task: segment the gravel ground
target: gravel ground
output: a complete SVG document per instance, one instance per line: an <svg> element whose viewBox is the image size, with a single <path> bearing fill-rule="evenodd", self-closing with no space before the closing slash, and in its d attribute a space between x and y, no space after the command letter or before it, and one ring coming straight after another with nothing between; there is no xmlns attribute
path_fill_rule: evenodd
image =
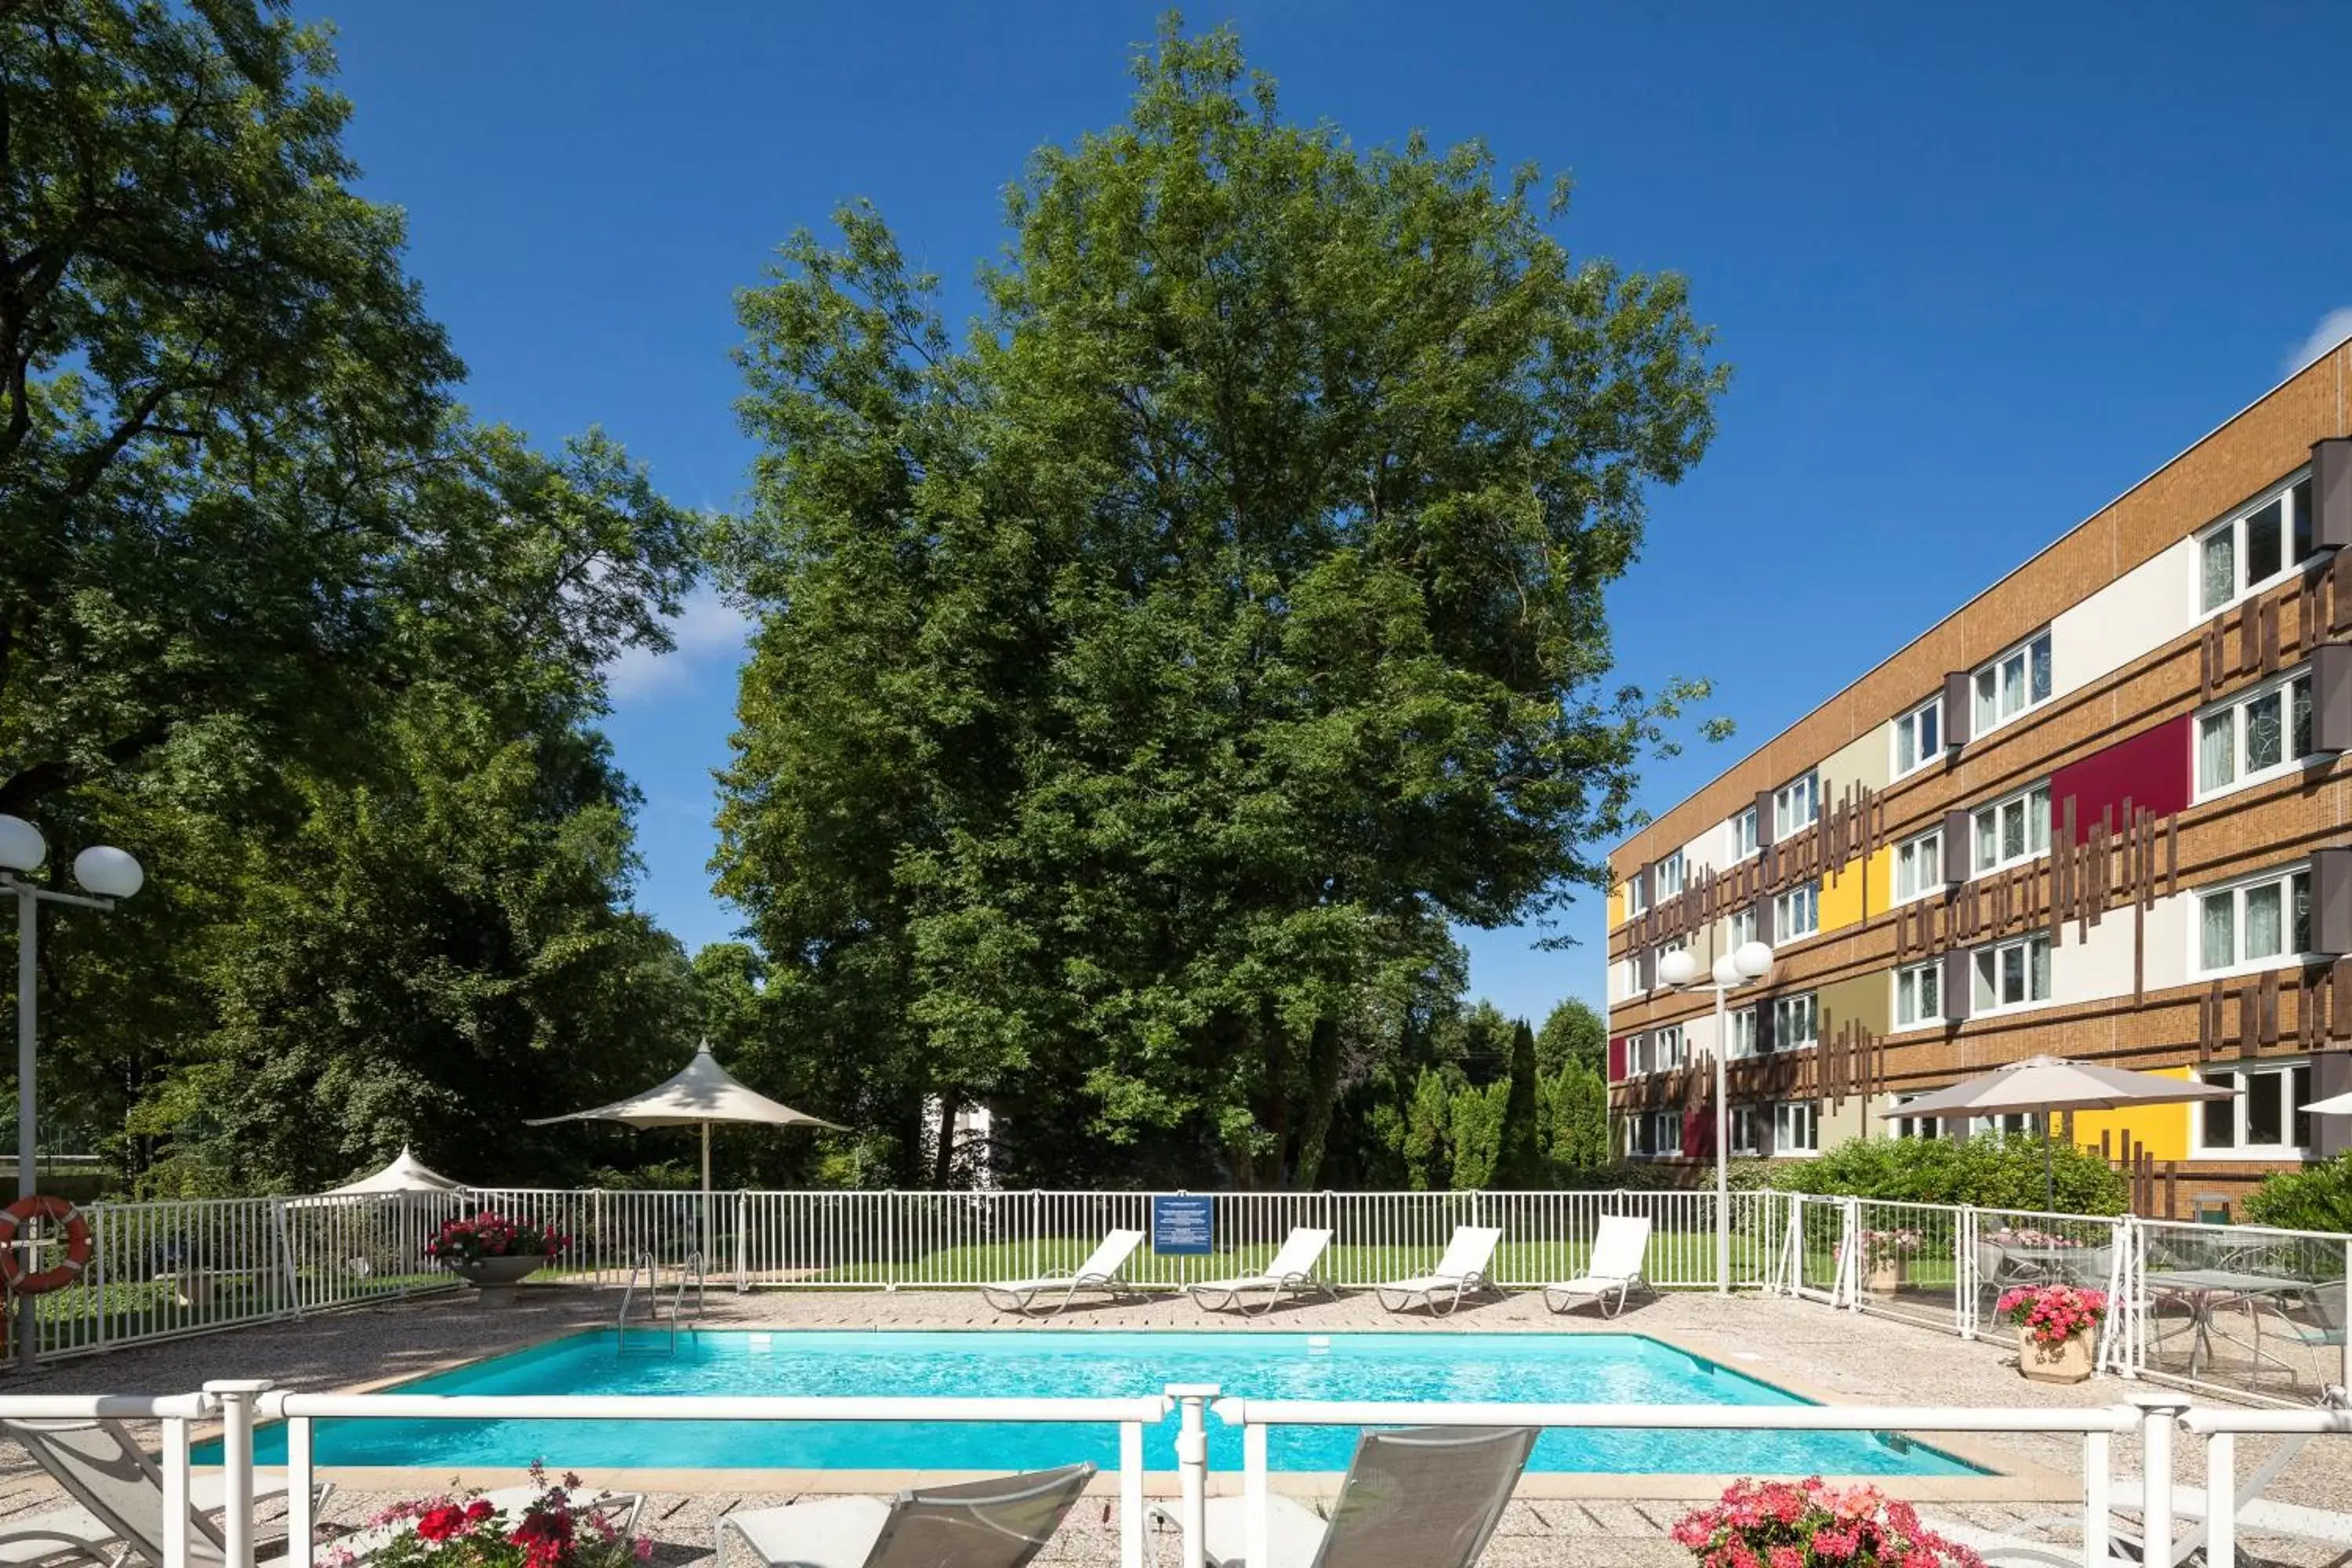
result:
<svg viewBox="0 0 2352 1568"><path fill-rule="evenodd" d="M1673 1292L1609 1322L1590 1312L1553 1319L1529 1293L1474 1304L1449 1320L1384 1314L1367 1293L1286 1309L1265 1318L1213 1320L1238 1331L1369 1328L1425 1332L1640 1331L1827 1402L1896 1405L2095 1405L2157 1390L2105 1377L2072 1388L2026 1382L2014 1373L2014 1349L1967 1342L1909 1324L1784 1300ZM173 1393L218 1378L269 1377L281 1386L327 1391L375 1384L610 1322L615 1298L573 1287L526 1287L515 1309L488 1312L454 1295L133 1348L53 1366L11 1393ZM1665 1565L1689 1561L1664 1535L1686 1504L1668 1499L1524 1500L1514 1503L1482 1562L1495 1568L1528 1564ZM908 1328L1033 1327L991 1311L974 1295L953 1292L781 1292L709 1297L713 1326ZM659 1492L649 1498L640 1527L656 1541L656 1561L672 1568L709 1555L713 1523L723 1511L793 1501L789 1493ZM2352 1513L2352 1440L2319 1438L2301 1455L2267 1495L2286 1501ZM1928 1513L2058 1545L2079 1540L2079 1510L2046 1501L1934 1503ZM1118 1536L1105 1499L1081 1502L1040 1562L1116 1563ZM1072 1310L1053 1326L1116 1328L1202 1327L1205 1317L1181 1301L1158 1300ZM57 1493L18 1447L0 1446L0 1516L56 1505ZM1987 1439L2000 1453L2067 1474L2079 1473L2080 1439L2020 1435ZM2252 1535L2242 1545L2246 1557L2310 1568L2347 1560L2331 1550ZM328 1522L349 1525L393 1500L386 1494L345 1493L332 1500ZM2201 1482L2201 1452L2187 1442L2178 1450L2178 1479ZM2239 1471L2250 1472L2271 1452L2266 1439L2241 1440ZM2116 1439L2117 1473L2138 1473L2137 1438ZM1154 1539L1160 1562L1178 1561L1172 1536Z"/></svg>

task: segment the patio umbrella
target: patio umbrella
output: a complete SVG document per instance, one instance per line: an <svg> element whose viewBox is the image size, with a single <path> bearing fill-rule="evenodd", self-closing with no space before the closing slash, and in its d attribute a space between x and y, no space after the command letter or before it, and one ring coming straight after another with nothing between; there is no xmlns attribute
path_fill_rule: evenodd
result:
<svg viewBox="0 0 2352 1568"><path fill-rule="evenodd" d="M588 1120L618 1121L640 1129L698 1126L701 1127L702 1189L706 1196L710 1191L710 1138L712 1123L722 1122L845 1129L762 1096L737 1081L716 1062L706 1039L685 1069L636 1096L599 1107L528 1121L534 1126Z"/></svg>
<svg viewBox="0 0 2352 1568"><path fill-rule="evenodd" d="M2307 1113L2340 1115L2352 1115L2352 1092L2347 1092L2304 1105L2298 1109Z"/></svg>
<svg viewBox="0 0 2352 1568"><path fill-rule="evenodd" d="M2108 1109L2230 1099L2235 1090L2158 1075L2096 1066L2042 1054L2005 1065L1882 1113L1882 1118L1916 1117L1948 1118L2002 1113L2032 1113L2039 1115L2044 1152L2045 1206L2054 1205L2054 1185L2050 1152L2049 1116L2052 1111Z"/></svg>
<svg viewBox="0 0 2352 1568"><path fill-rule="evenodd" d="M416 1193L434 1194L462 1191L464 1184L441 1175L418 1162L405 1145L399 1155L379 1172L331 1190L322 1196L362 1195Z"/></svg>

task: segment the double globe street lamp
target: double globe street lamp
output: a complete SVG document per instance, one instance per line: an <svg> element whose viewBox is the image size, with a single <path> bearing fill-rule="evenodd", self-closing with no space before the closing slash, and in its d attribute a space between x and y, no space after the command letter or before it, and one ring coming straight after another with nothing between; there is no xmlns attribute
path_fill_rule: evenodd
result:
<svg viewBox="0 0 2352 1568"><path fill-rule="evenodd" d="M1714 960L1709 983L1701 985L1697 957L1685 948L1661 956L1657 971L1660 982L1676 990L1708 989L1715 997L1714 1072L1717 1260L1719 1293L1727 1293L1730 1276L1728 1188L1727 1024L1726 998L1729 992L1769 976L1776 958L1771 948L1762 941L1750 941Z"/></svg>
<svg viewBox="0 0 2352 1568"><path fill-rule="evenodd" d="M16 900L18 948L17 996L17 1070L18 1087L17 1181L19 1200L37 1194L37 910L43 902L110 911L117 901L135 895L143 884L144 870L130 853L106 845L85 848L73 859L72 879L89 896L43 888L26 879L46 861L48 845L34 824L12 816L0 815L0 891L13 891ZM37 1352L31 1295L18 1293L16 1358L20 1369L31 1370Z"/></svg>

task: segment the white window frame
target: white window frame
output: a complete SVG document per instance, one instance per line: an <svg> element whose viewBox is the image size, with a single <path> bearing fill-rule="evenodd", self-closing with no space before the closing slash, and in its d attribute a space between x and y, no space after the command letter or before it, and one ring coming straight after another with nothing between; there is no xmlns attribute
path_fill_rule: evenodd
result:
<svg viewBox="0 0 2352 1568"><path fill-rule="evenodd" d="M1725 826L1727 845L1727 865L1735 864L1761 853L1757 808L1751 805L1727 819Z"/></svg>
<svg viewBox="0 0 2352 1568"><path fill-rule="evenodd" d="M1752 903L1733 911L1727 919L1727 952L1736 952L1738 947L1758 938L1757 915L1759 907Z"/></svg>
<svg viewBox="0 0 2352 1568"><path fill-rule="evenodd" d="M1628 1115L1628 1158L1640 1159L1676 1158L1682 1154L1681 1119L1679 1113L1669 1110L1637 1110Z"/></svg>
<svg viewBox="0 0 2352 1568"><path fill-rule="evenodd" d="M1647 912L1652 903L1648 893L1649 879L1645 876L1638 874L1626 879L1625 904L1628 917L1637 917Z"/></svg>
<svg viewBox="0 0 2352 1568"><path fill-rule="evenodd" d="M1616 971L1617 996L1622 1001L1638 999L1646 994L1640 983L1639 953L1630 953L1612 967Z"/></svg>
<svg viewBox="0 0 2352 1568"><path fill-rule="evenodd" d="M2053 1005L2056 995L2054 951L2046 931L2036 931L2009 940L1982 945L1971 951L1969 982L1971 989L1969 1017L1973 1018L2016 1013ZM2025 994L2021 1000L2008 1003L2000 998L2007 953L2021 952ZM2044 967L2050 975L2048 994L2036 998L2032 992L2035 972L2033 954L2037 946L2048 955ZM1987 1003L1978 1000L1978 986L1988 957L1990 961L1992 1002Z"/></svg>
<svg viewBox="0 0 2352 1568"><path fill-rule="evenodd" d="M1819 1153L1819 1108L1816 1101L1783 1100L1773 1103L1774 1158L1801 1158ZM1789 1135L1792 1123L1801 1124L1805 1134L1801 1147L1795 1146L1799 1141Z"/></svg>
<svg viewBox="0 0 2352 1568"><path fill-rule="evenodd" d="M1685 862L1683 851L1676 849L1654 863L1652 868L1654 901L1660 902L1667 899L1680 896L1685 888Z"/></svg>
<svg viewBox="0 0 2352 1568"><path fill-rule="evenodd" d="M2009 647L1971 672L1969 693L1972 742L2051 701L2055 694L2054 647L2050 628L2046 627ZM2049 689L2037 698L2032 692L2032 679L2038 648L2041 661L2050 667ZM2006 666L2019 660L2020 706L2007 707L2010 689ZM1988 691L1991 712L1987 712Z"/></svg>
<svg viewBox="0 0 2352 1568"><path fill-rule="evenodd" d="M2252 973L2324 961L2306 951L2315 911L2312 910L2309 863L2297 860L2221 884L2197 889L2189 902L2189 973L2200 981ZM2245 911L2248 893L2274 886L2279 891L2282 952L2251 959L2244 956L2247 922ZM2231 899L2232 962L2224 965L2208 967L2204 947L2207 900L2226 897ZM2303 882L2306 942L2300 950L2294 940L2294 900L2296 881Z"/></svg>
<svg viewBox="0 0 2352 1568"><path fill-rule="evenodd" d="M1816 879L1789 889L1775 897L1773 935L1775 945L1817 935L1820 931L1820 881ZM1804 918L1801 927L1798 917L1801 912Z"/></svg>
<svg viewBox="0 0 2352 1568"><path fill-rule="evenodd" d="M1654 1026L1651 1032L1651 1071L1663 1073L1680 1068L1686 1058L1685 1028L1680 1023Z"/></svg>
<svg viewBox="0 0 2352 1568"><path fill-rule="evenodd" d="M2196 534L2191 567L2191 610L2200 623L2283 582L2324 552L2315 547L2298 555L2295 547L2298 531L2314 533L2310 514L2313 502L2310 470L2307 466ZM2245 529L2249 521L2275 502L2280 505L2281 568L2259 580L2248 582L2242 574L2248 563ZM2231 537L2232 589L2227 597L2209 601L2205 591L2206 558L2209 542L2225 534Z"/></svg>
<svg viewBox="0 0 2352 1568"><path fill-rule="evenodd" d="M1751 1105L1736 1105L1729 1108L1728 1152L1734 1156L1759 1157L1761 1152L1761 1108Z"/></svg>
<svg viewBox="0 0 2352 1568"><path fill-rule="evenodd" d="M1945 755L1941 694L1897 716L1890 724L1889 743L1890 778L1898 780L1927 766ZM1914 756L1907 766L1901 758L1906 739L1911 742ZM1919 744L1921 736L1929 730L1934 731L1932 746Z"/></svg>
<svg viewBox="0 0 2352 1568"><path fill-rule="evenodd" d="M2192 778L2196 803L2209 801L2294 773L2315 763L2328 760L2329 754L2314 750L2294 751L2295 688L2302 688L2306 731L2315 741L2316 715L2312 710L2314 673L2307 664L2198 710L2192 725ZM2248 767L2248 711L2253 705L2275 697L2280 704L2280 762L2256 769ZM2231 777L2206 786L2206 736L2209 726L2226 717L2228 721Z"/></svg>
<svg viewBox="0 0 2352 1568"><path fill-rule="evenodd" d="M1771 1004L1775 1011L1773 1050L1775 1054L1816 1047L1819 1042L1819 1014L1818 993L1808 993L1777 998ZM1791 1019L1801 1019L1807 1031L1801 1039L1796 1037Z"/></svg>
<svg viewBox="0 0 2352 1568"><path fill-rule="evenodd" d="M1818 769L1812 769L1774 790L1773 801L1775 830L1774 843L1783 842L1814 826L1819 820L1822 805Z"/></svg>
<svg viewBox="0 0 2352 1568"><path fill-rule="evenodd" d="M1647 1076L1649 1069L1649 1033L1645 1030L1633 1032L1625 1037L1625 1077L1630 1079Z"/></svg>
<svg viewBox="0 0 2352 1568"><path fill-rule="evenodd" d="M1947 889L1943 861L1943 830L1940 826L1906 840L1896 847L1890 872L1893 902L1899 904L1942 893ZM1915 868L1912 890L1904 891L1904 876L1906 861Z"/></svg>
<svg viewBox="0 0 2352 1568"><path fill-rule="evenodd" d="M1758 1007L1752 1006L1730 1010L1727 1015L1729 1037L1726 1047L1726 1060L1748 1059L1757 1056L1758 1023Z"/></svg>
<svg viewBox="0 0 2352 1568"><path fill-rule="evenodd" d="M1971 810L1969 816L1969 868L1970 879L1996 875L2013 868L2032 863L2048 854L2052 838L2050 782L2045 779ZM2002 818L2012 806L2022 806L2024 851L2012 857L1998 847ZM1987 819L1990 820L1996 857L1989 863L1982 858ZM2040 837L2039 847L2034 840L2038 823Z"/></svg>
<svg viewBox="0 0 2352 1568"><path fill-rule="evenodd" d="M1944 1136L1938 1119L1930 1117L1897 1116L1888 1120L1895 1137L1908 1140L1933 1140ZM1924 1093L1896 1097L1891 1109L1897 1110L1925 1097Z"/></svg>
<svg viewBox="0 0 2352 1568"><path fill-rule="evenodd" d="M1948 1021L1943 1001L1941 964L1939 959L1901 966L1890 973L1890 1017L1895 1031L1939 1026ZM1934 1012L1922 1012L1906 1022L1904 1016L1904 993L1906 979L1910 980L1915 1000L1927 988L1933 988L1937 1004Z"/></svg>
<svg viewBox="0 0 2352 1568"><path fill-rule="evenodd" d="M2227 1078L2235 1092L2231 1100L2192 1104L2191 1157L2222 1160L2294 1160L2308 1158L2317 1133L2310 1115L2297 1110L2313 1094L2313 1067L2308 1057L2211 1064L2197 1071L2198 1081L2209 1083ZM2281 1142L2258 1144L2246 1142L2251 1079L2274 1079L2279 1099ZM2208 1142L2209 1119L2226 1104L2231 1122L2232 1142L2219 1145ZM2297 1139L2298 1123L2305 1137Z"/></svg>

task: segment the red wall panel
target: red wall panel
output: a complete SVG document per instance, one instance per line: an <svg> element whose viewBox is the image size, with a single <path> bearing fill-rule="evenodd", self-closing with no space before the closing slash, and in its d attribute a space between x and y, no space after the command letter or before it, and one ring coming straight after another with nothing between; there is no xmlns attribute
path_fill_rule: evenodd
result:
<svg viewBox="0 0 2352 1568"><path fill-rule="evenodd" d="M2111 813L2111 826L2119 832L2125 826L2124 802L2164 817L2189 805L2193 781L2192 715L2184 714L2053 771L2051 787L2053 843L2062 839L2066 803L2070 795L2075 802L2076 842L2084 841L2104 813Z"/></svg>
<svg viewBox="0 0 2352 1568"><path fill-rule="evenodd" d="M1624 1080L1626 1073L1627 1037L1618 1037L1610 1038L1608 1047L1608 1079L1612 1083Z"/></svg>
<svg viewBox="0 0 2352 1568"><path fill-rule="evenodd" d="M1712 1107L1703 1107L1695 1110L1686 1110L1683 1116L1682 1137L1682 1152L1685 1157L1712 1159L1715 1147L1715 1120Z"/></svg>

